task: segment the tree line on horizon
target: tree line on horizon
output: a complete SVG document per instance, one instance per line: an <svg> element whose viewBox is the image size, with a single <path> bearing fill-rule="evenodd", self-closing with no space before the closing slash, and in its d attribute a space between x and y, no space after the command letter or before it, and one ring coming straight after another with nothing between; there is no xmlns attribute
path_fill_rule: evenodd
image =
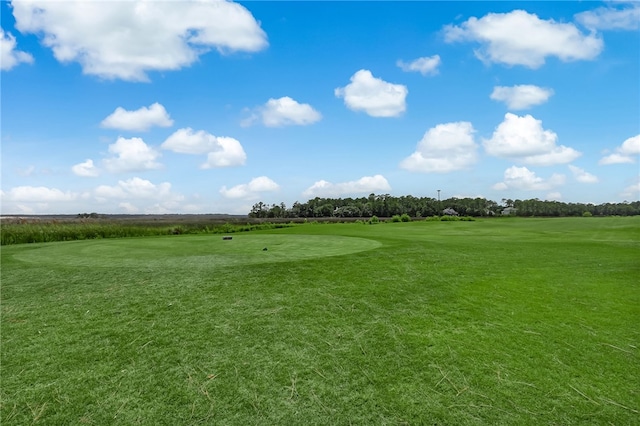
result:
<svg viewBox="0 0 640 426"><path fill-rule="evenodd" d="M389 217L406 214L413 218L420 217L442 216L445 209L453 209L458 215L471 217L514 215L524 217L538 216L547 217L574 216L609 216L614 215L625 216L640 215L640 201L598 204L584 203L570 203L532 199L523 200L502 199L500 203L482 198L451 198L440 200L429 197L378 195L372 193L368 197L350 198L326 198L316 197L303 203L296 201L289 208L283 203L270 205L261 201L253 205L248 215L252 218L311 218L334 217L352 218L383 217Z"/></svg>

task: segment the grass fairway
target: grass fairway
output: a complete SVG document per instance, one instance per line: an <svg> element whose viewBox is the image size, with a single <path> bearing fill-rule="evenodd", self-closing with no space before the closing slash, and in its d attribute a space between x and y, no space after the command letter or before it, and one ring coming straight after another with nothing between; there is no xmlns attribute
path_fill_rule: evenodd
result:
<svg viewBox="0 0 640 426"><path fill-rule="evenodd" d="M161 425L205 424L244 425L283 424L317 425L338 424L532 424L638 424L640 405L640 217L622 218L506 219L469 222L432 222L306 225L235 235L230 242L219 236L178 236L6 246L2 247L1 328L1 424L138 424Z"/></svg>

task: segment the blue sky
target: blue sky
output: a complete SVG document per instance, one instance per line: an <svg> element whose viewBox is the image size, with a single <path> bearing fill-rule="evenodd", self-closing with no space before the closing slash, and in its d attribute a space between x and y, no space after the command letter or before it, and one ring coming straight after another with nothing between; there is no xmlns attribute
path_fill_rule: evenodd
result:
<svg viewBox="0 0 640 426"><path fill-rule="evenodd" d="M151 213L248 213L254 203L302 202L315 197L361 197L371 193L436 197L483 197L493 200L534 198L572 202L605 203L640 199L640 4L636 2L223 2L123 1L119 2L26 0L1 3L1 94L2 214Z"/></svg>

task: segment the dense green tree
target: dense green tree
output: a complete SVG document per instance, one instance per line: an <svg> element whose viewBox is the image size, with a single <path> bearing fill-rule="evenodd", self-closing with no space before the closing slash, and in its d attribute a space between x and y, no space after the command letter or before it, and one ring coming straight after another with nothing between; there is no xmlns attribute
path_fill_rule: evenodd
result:
<svg viewBox="0 0 640 426"><path fill-rule="evenodd" d="M263 218L267 217L268 211L267 205L261 201L253 205L251 212L249 213L249 217L256 218Z"/></svg>
<svg viewBox="0 0 640 426"><path fill-rule="evenodd" d="M546 217L569 216L581 216L587 211L594 216L611 215L640 215L640 201L616 203L607 203L599 205L578 203L565 203L558 201L544 201L537 199L520 200L502 199L501 204L480 197L472 198L451 198L440 201L433 198L408 196L395 197L388 194L371 194L367 197L353 198L324 198L316 197L305 202L297 201L288 209L284 203L268 205L262 202L254 204L249 214L250 217L261 218L361 217L368 218L374 216L391 218L396 215L406 215L410 217L425 217L441 215L443 210L448 208L453 209L463 216L487 216L500 215L505 207L515 207L517 216L541 216Z"/></svg>

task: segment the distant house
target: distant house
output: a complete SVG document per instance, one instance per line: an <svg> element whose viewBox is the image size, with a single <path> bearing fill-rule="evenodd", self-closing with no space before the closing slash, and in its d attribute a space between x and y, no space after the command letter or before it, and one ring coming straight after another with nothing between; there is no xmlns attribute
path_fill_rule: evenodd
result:
<svg viewBox="0 0 640 426"><path fill-rule="evenodd" d="M506 208L502 210L501 214L504 215L515 215L517 210L515 207L506 207Z"/></svg>
<svg viewBox="0 0 640 426"><path fill-rule="evenodd" d="M452 216L459 216L458 212L451 208L447 208L443 210L443 215Z"/></svg>

